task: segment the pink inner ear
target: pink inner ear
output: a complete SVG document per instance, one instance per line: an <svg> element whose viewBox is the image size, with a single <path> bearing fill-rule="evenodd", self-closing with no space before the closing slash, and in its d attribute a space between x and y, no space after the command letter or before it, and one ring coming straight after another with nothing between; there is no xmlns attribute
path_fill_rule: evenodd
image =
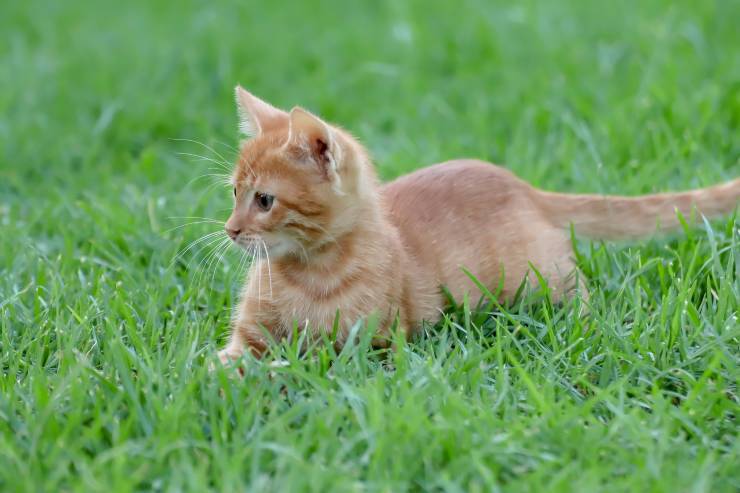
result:
<svg viewBox="0 0 740 493"><path fill-rule="evenodd" d="M318 157L323 160L326 160L326 153L328 149L328 145L323 139L317 138L315 142L315 152Z"/></svg>

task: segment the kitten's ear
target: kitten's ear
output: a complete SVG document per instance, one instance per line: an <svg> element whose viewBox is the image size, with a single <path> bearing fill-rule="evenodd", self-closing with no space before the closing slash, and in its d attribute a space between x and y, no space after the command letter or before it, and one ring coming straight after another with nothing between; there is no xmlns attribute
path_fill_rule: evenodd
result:
<svg viewBox="0 0 740 493"><path fill-rule="evenodd" d="M300 151L302 155L317 164L326 178L338 183L339 177L337 173L337 167L340 160L341 149L337 144L335 135L330 126L314 115L299 107L294 107L290 113L290 126L288 143Z"/></svg>
<svg viewBox="0 0 740 493"><path fill-rule="evenodd" d="M283 125L287 124L288 118L287 113L274 107L245 90L241 86L237 85L235 89L235 94L239 119L239 129L241 133L248 137L255 137L265 132Z"/></svg>

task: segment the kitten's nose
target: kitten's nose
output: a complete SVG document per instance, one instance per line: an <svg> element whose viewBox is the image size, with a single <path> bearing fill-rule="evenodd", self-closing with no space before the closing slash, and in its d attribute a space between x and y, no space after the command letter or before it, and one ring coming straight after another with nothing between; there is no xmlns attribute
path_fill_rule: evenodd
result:
<svg viewBox="0 0 740 493"><path fill-rule="evenodd" d="M234 241L241 232L241 229L234 229L230 228L227 226L225 226L225 229L229 237Z"/></svg>

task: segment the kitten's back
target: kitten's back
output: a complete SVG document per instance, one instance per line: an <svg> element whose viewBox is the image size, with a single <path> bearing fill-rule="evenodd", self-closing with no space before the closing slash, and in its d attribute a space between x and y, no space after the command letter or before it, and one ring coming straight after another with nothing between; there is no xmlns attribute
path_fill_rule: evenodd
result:
<svg viewBox="0 0 740 493"><path fill-rule="evenodd" d="M566 235L558 233L539 212L530 197L533 188L505 169L481 161L471 160L460 160L446 162L416 171L383 186L381 192L391 220L399 230L403 241L412 256L424 268L435 272L439 283L448 287L454 294L474 290L474 286L461 267L468 269L484 283L489 284L496 281L504 267L507 277L523 278L528 269L528 262L542 260L542 240L554 244L554 249L568 248Z"/></svg>

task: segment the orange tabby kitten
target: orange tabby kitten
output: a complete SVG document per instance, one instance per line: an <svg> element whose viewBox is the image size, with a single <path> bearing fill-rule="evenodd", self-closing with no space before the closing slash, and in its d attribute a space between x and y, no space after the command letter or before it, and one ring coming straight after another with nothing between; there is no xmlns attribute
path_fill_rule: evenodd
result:
<svg viewBox="0 0 740 493"><path fill-rule="evenodd" d="M253 265L233 320L232 340L219 355L223 362L239 358L247 349L257 356L263 354L271 337L277 340L290 335L295 324L313 331L331 330L339 309L341 320L338 347L344 342L351 324L374 312L380 319L379 345L397 317L405 330L411 334L423 320L436 321L445 303L440 287L445 285L458 300L467 292L475 300L481 293L461 268L465 267L483 283L496 286L503 275L502 299L510 298L526 276L534 284L530 263L547 279L555 300L571 295L577 286L569 230L571 223L578 234L597 239L637 238L650 235L659 227L666 230L679 226L676 210L687 216L695 206L706 217L733 211L740 196L740 179L709 188L681 193L649 195L635 198L551 193L535 189L506 170L482 161L460 160L434 165L381 186L365 149L348 133L297 107L286 114L237 86L236 95L241 130L251 138L243 143L233 175L235 206L225 228L232 241L245 248L264 243L266 259Z"/></svg>

